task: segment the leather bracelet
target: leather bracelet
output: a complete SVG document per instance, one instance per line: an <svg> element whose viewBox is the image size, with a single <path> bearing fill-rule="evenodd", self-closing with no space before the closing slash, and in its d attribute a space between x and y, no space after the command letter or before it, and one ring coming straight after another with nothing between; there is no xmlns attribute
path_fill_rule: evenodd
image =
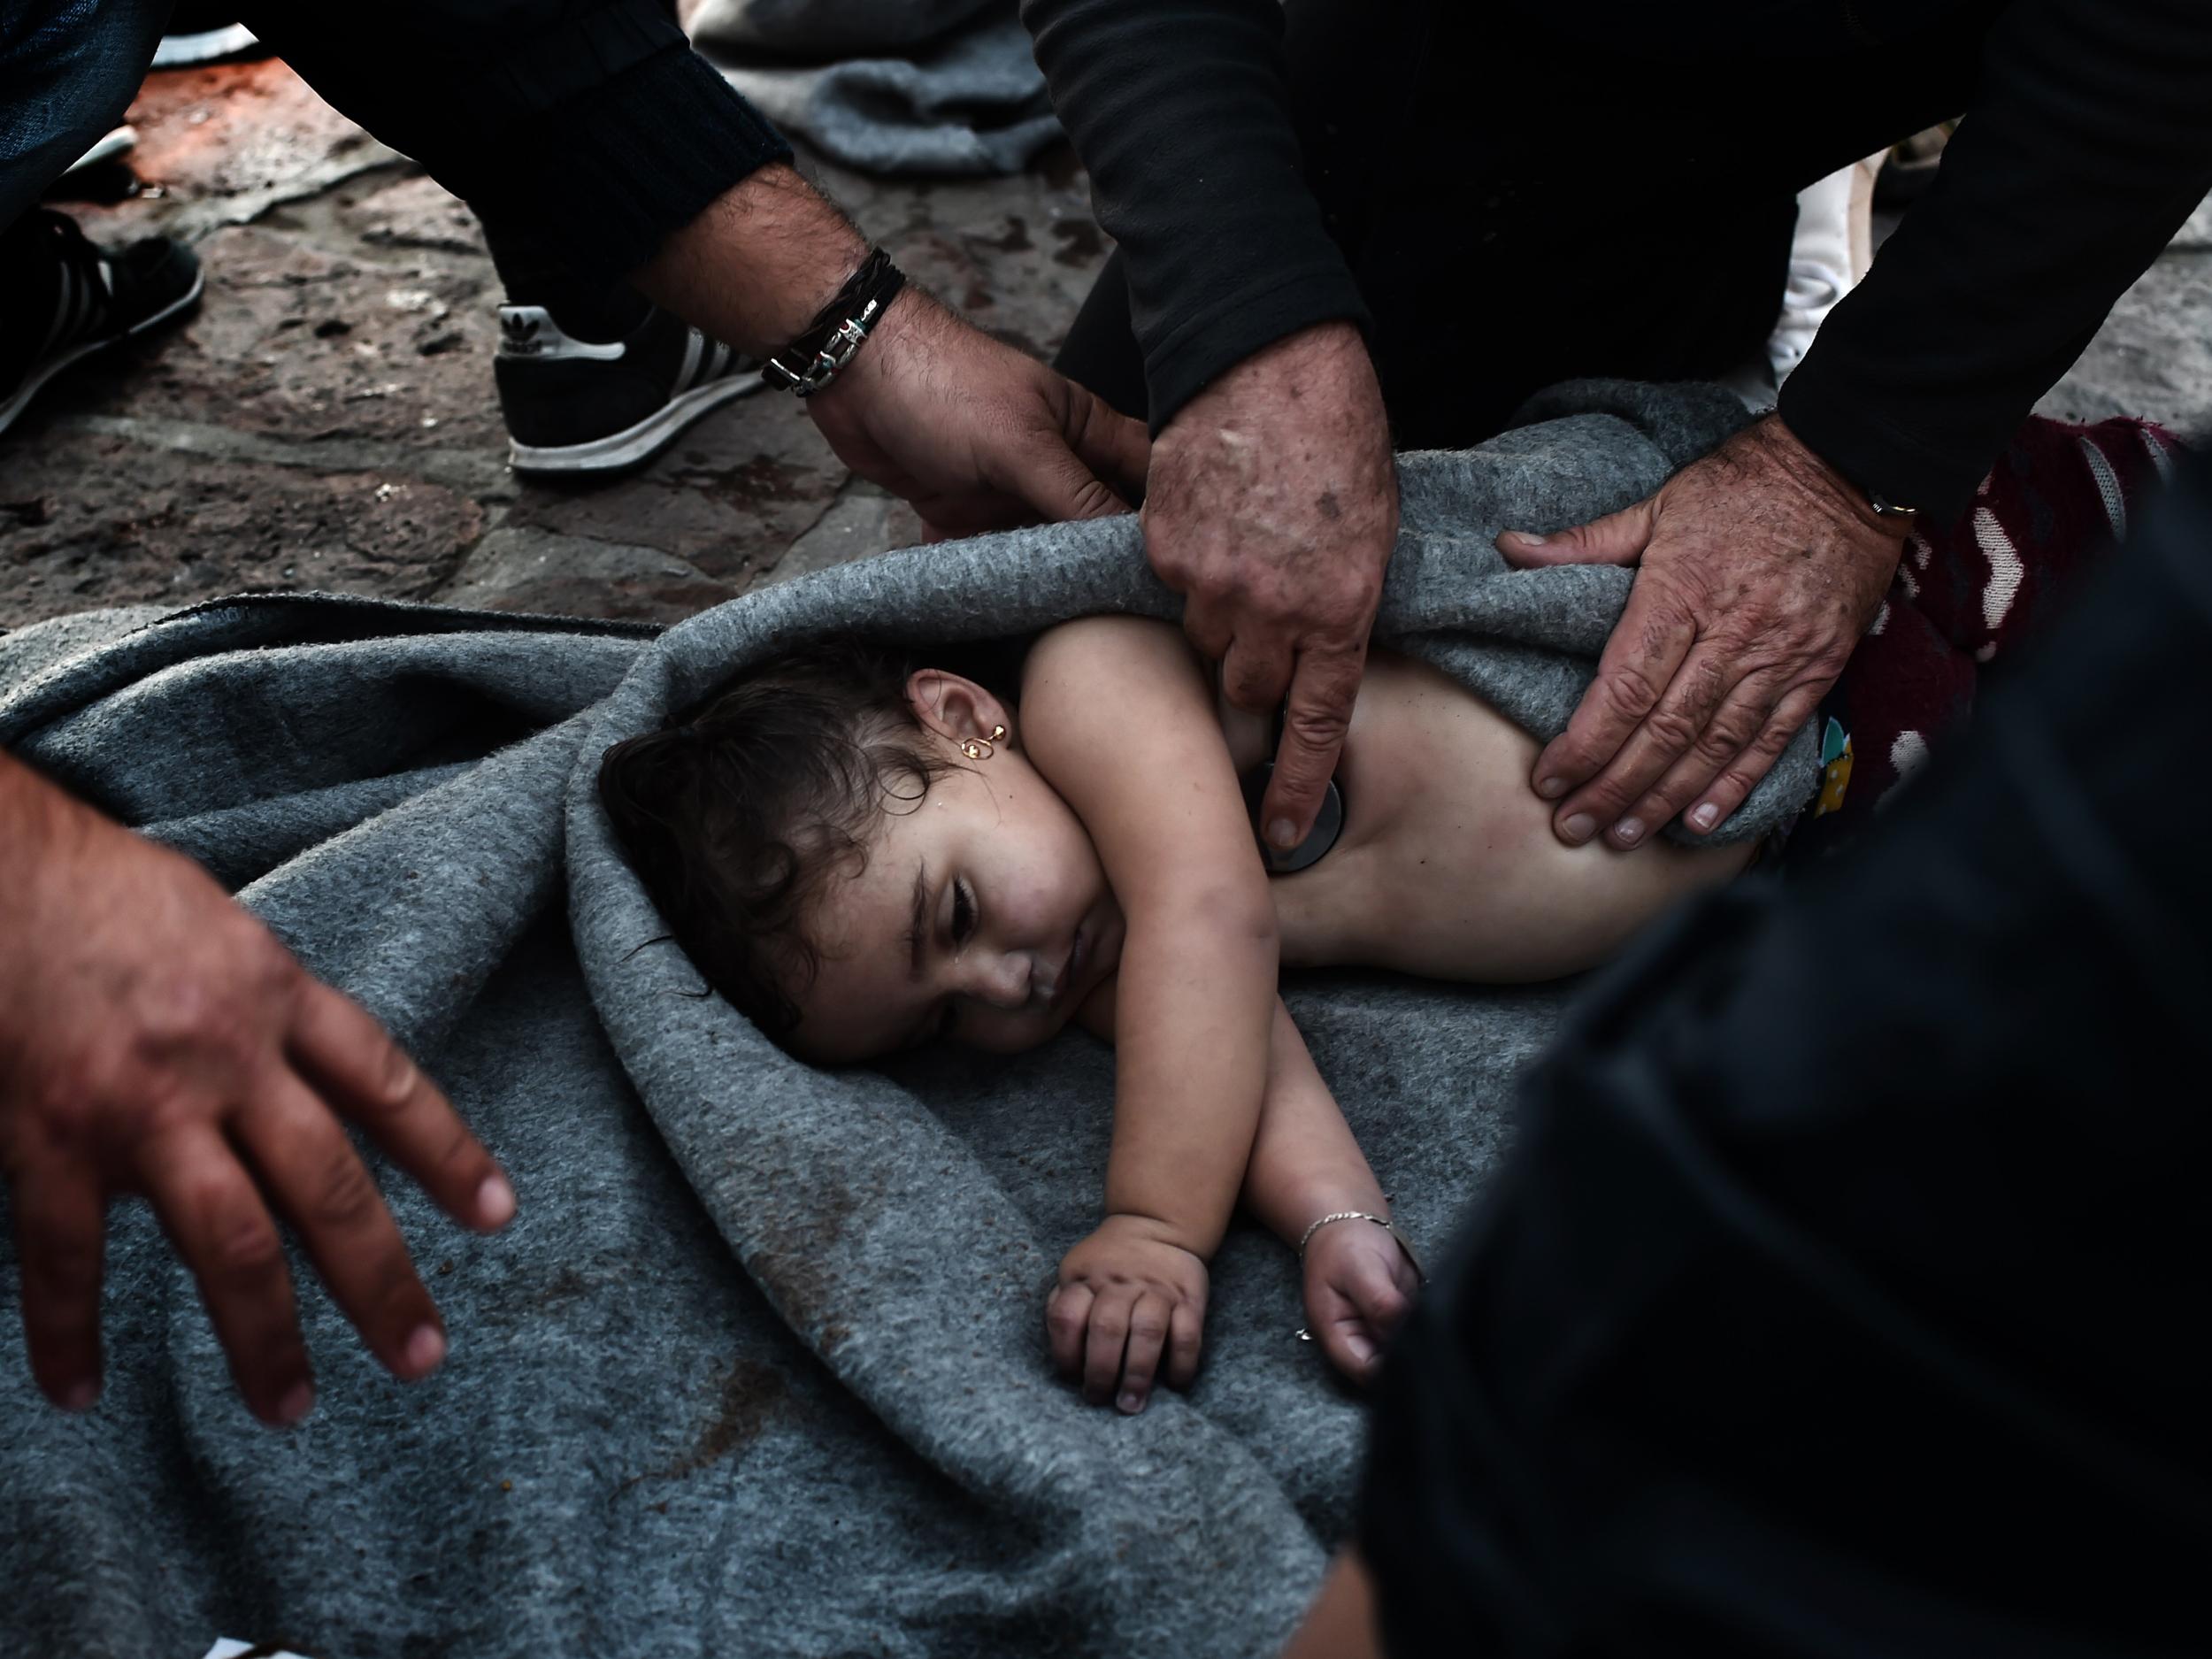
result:
<svg viewBox="0 0 2212 1659"><path fill-rule="evenodd" d="M803 398L825 389L850 362L905 284L905 277L880 248L876 248L804 332L764 362L760 372L763 382L773 389L791 391Z"/></svg>

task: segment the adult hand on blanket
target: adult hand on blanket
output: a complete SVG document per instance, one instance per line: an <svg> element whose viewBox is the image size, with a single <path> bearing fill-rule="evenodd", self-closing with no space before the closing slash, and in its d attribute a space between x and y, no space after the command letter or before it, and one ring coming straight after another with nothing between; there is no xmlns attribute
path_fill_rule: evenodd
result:
<svg viewBox="0 0 2212 1659"><path fill-rule="evenodd" d="M1632 848L1686 810L1693 831L1709 832L1740 804L1817 707L1874 617L1899 565L1904 533L1875 515L1863 497L1771 415L1678 474L1650 499L1602 519L1545 538L1508 531L1496 545L1520 567L1578 563L1641 564L1629 601L1601 659L1597 676L1563 733L1540 755L1532 779L1539 795L1555 802L1555 831L1568 845L1582 845L1601 828L1616 848Z"/></svg>
<svg viewBox="0 0 2212 1659"><path fill-rule="evenodd" d="M858 473L909 501L933 531L963 536L1027 523L1084 518L1124 513L1145 488L1148 447L1144 427L1044 365L980 332L910 287L897 296L865 346L832 387L807 400L807 410L840 457Z"/></svg>
<svg viewBox="0 0 2212 1659"><path fill-rule="evenodd" d="M1178 1390L1190 1386L1198 1370L1209 1284L1207 1265L1196 1254L1156 1236L1156 1224L1134 1216L1110 1215L1100 1227L1067 1254L1047 1305L1048 1334L1056 1365L1063 1376L1080 1382L1086 1400L1094 1404L1112 1402L1126 1415L1143 1410L1165 1358L1164 1380Z"/></svg>
<svg viewBox="0 0 2212 1659"><path fill-rule="evenodd" d="M1361 336L1348 323L1314 326L1261 349L1197 395L1172 419L1154 446L1142 519L1150 562L1164 583L1187 595L1186 632L1202 653L1221 662L1224 692L1235 706L1271 716L1287 701L1284 734L1261 815L1270 844L1288 850L1310 834L1347 732L1399 518L1394 462L1379 384Z"/></svg>
<svg viewBox="0 0 2212 1659"><path fill-rule="evenodd" d="M34 1375L50 1401L71 1410L89 1408L101 1387L99 1307L106 1202L117 1193L142 1194L193 1273L247 1405L270 1424L296 1422L312 1404L311 1378L273 1207L293 1226L339 1304L388 1369L410 1380L435 1369L446 1351L442 1326L374 1183L341 1126L340 1115L359 1125L455 1218L485 1232L503 1226L516 1209L509 1182L436 1089L357 1005L310 977L269 932L189 861L129 833L0 756L0 1173L10 1187L18 1237L23 1314Z"/></svg>
<svg viewBox="0 0 2212 1659"><path fill-rule="evenodd" d="M1394 1234L1366 1222L1347 1221L1319 1228L1308 1241L1302 1269L1304 1304L1310 1334L1340 1373L1357 1383L1370 1380L1379 1360L1381 1348L1406 1313L1420 1286L1419 1276Z"/></svg>

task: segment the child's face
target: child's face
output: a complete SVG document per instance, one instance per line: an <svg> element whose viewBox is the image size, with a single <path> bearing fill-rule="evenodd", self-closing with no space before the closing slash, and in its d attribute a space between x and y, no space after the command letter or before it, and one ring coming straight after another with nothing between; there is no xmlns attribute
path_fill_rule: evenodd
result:
<svg viewBox="0 0 2212 1659"><path fill-rule="evenodd" d="M1048 1041L1118 965L1124 924L1085 827L1010 740L987 760L969 761L956 752L955 727L924 734L960 767L933 783L918 804L897 803L878 824L859 875L833 875L806 921L820 964L801 1003L791 1046L805 1058L825 1064L850 1064L942 1037L990 1051L1018 1052ZM981 714L981 732L998 718L995 703Z"/></svg>

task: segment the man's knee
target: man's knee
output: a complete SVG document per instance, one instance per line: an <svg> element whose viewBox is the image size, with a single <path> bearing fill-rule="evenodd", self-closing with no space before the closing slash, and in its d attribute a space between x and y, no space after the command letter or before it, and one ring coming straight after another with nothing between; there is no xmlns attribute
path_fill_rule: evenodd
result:
<svg viewBox="0 0 2212 1659"><path fill-rule="evenodd" d="M35 0L12 11L0 28L0 104L11 115L0 134L0 227L14 220L94 140L119 121L134 98L168 16L171 0Z"/></svg>

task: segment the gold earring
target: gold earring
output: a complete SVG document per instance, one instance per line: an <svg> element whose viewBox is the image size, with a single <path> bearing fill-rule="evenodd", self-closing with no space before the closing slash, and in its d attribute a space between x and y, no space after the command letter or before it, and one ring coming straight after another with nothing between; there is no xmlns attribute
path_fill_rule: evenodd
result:
<svg viewBox="0 0 2212 1659"><path fill-rule="evenodd" d="M980 761L991 758L996 744L1005 741L1009 735L1008 728L995 722L987 738L972 738L963 741L958 747L970 760Z"/></svg>

